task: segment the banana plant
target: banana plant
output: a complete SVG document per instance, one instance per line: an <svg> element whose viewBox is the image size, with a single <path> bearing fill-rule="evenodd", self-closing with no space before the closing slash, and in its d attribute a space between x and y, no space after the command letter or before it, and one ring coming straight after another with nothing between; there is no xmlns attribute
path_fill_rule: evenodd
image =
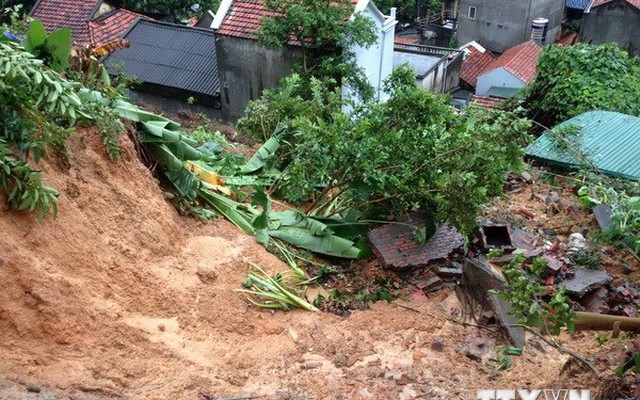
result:
<svg viewBox="0 0 640 400"><path fill-rule="evenodd" d="M361 250L349 239L338 236L330 226L318 218L311 217L298 210L271 211L271 198L264 192L263 187L269 185L272 181L271 171L265 171L268 159L281 147L277 137L284 131L285 127L278 127L272 136L246 163L227 175L223 176L219 174L220 166L196 147L197 143L180 132L180 125L164 117L145 111L126 101L117 101L116 110L121 117L138 123L141 129L140 141L146 145L154 160L164 167L165 175L181 195L192 200L198 198L219 214L223 216L246 233L255 237L258 242L266 246L273 237L309 251L326 255L345 258L357 258ZM251 204L234 200L234 190L250 186L254 189ZM348 226L341 226L339 230L349 231Z"/></svg>

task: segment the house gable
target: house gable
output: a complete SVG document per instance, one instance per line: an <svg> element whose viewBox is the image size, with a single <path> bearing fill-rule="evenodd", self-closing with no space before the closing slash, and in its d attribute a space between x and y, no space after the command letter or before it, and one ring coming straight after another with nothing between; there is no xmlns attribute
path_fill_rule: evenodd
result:
<svg viewBox="0 0 640 400"><path fill-rule="evenodd" d="M606 1L596 0L592 4L585 12L579 36L581 41L586 43L599 44L613 42L617 43L620 48L626 51L632 56L640 55L640 0L608 0Z"/></svg>
<svg viewBox="0 0 640 400"><path fill-rule="evenodd" d="M584 12L588 13L592 10L590 9L596 8L609 3L613 3L617 1L623 1L631 5L637 9L640 10L640 0L593 0L589 6Z"/></svg>
<svg viewBox="0 0 640 400"><path fill-rule="evenodd" d="M478 77L475 94L481 96L488 96L492 88L499 88L520 89L526 86L527 83L502 66L498 68L494 69L487 72Z"/></svg>

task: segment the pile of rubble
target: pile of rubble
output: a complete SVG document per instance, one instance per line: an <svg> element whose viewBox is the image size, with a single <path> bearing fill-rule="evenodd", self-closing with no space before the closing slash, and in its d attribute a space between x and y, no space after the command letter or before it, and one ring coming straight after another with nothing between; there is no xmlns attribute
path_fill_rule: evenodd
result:
<svg viewBox="0 0 640 400"><path fill-rule="evenodd" d="M413 213L399 224L389 224L372 230L369 238L374 252L386 268L402 271L429 266L429 270L435 271L435 275L421 282L416 282L416 287L425 294L440 289L447 281L459 285L487 310L494 314L494 320L504 328L513 343L519 347L525 343L522 329L510 327L516 323L509 313L510 305L496 295L489 293L493 289L500 289L506 282L501 270L522 255L529 261L537 257L544 259L547 265L542 277L549 294L553 293L557 287L564 286L575 310L632 317L637 317L640 306L640 285L622 280L614 280L610 274L594 265L580 265L581 257L590 252L587 241L581 233L571 233L565 243L558 238L550 240L544 239L538 232L534 233L506 224L487 221L481 224L476 234L472 235L465 251L463 236L453 228L445 224L437 225L434 236L422 243L416 238L416 229L424 229L430 222L428 213ZM606 211L601 215L596 214L599 225L606 230ZM497 251L501 254L488 260L484 254Z"/></svg>

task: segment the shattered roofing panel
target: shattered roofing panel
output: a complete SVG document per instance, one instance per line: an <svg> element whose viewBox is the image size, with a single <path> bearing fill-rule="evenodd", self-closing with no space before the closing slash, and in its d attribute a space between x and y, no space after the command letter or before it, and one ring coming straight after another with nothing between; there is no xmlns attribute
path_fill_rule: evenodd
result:
<svg viewBox="0 0 640 400"><path fill-rule="evenodd" d="M594 163L602 172L610 175L633 180L640 180L640 118L615 112L603 111L592 111L577 116L559 125L576 125L582 128L581 133L575 142L576 146L587 154ZM548 163L571 168L579 167L578 161L568 154L560 150L545 133L533 143L527 147L526 154L533 159Z"/></svg>
<svg viewBox="0 0 640 400"><path fill-rule="evenodd" d="M127 74L139 78L142 82L155 84L212 96L216 96L220 92L214 33L210 30L141 19L136 22L124 38L130 42L130 48L117 50L108 59L110 65L121 64Z"/></svg>

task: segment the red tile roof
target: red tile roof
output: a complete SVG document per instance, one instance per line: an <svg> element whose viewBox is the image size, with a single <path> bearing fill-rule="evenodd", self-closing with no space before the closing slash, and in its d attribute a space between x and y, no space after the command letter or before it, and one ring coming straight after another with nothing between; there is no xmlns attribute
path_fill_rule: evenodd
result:
<svg viewBox="0 0 640 400"><path fill-rule="evenodd" d="M466 53L460 70L460 79L474 88L476 85L478 76L496 59L494 56L487 51L481 51L482 48L473 44L463 46L462 50Z"/></svg>
<svg viewBox="0 0 640 400"><path fill-rule="evenodd" d="M96 9L101 1L93 0L40 0L36 5L34 10L31 16L42 21L45 28L50 32L63 27L67 27L71 29L73 39L76 44L87 44L91 41L88 27L88 23L92 17Z"/></svg>
<svg viewBox="0 0 640 400"><path fill-rule="evenodd" d="M395 36L394 39L394 43L407 44L413 44L418 43L419 39L417 38L408 38L397 36Z"/></svg>
<svg viewBox="0 0 640 400"><path fill-rule="evenodd" d="M593 9L593 7L597 7L604 4L609 2L613 0L594 0L591 6ZM624 0L628 3L639 9L640 9L640 0Z"/></svg>
<svg viewBox="0 0 640 400"><path fill-rule="evenodd" d="M278 14L265 7L264 0L233 0L233 1L222 22L216 34L249 39L256 39L257 37L255 33L261 26L260 20L264 17L270 17ZM351 0L352 5L356 5L359 0Z"/></svg>
<svg viewBox="0 0 640 400"><path fill-rule="evenodd" d="M222 35L251 39L256 39L255 31L261 27L260 21L263 17L277 15L265 7L263 0L234 0L231 5L220 27L216 33Z"/></svg>
<svg viewBox="0 0 640 400"><path fill-rule="evenodd" d="M503 68L527 84L532 81L536 72L536 67L540 54L542 50L541 46L532 41L528 41L510 49L506 50L503 54L490 64L486 68L481 75L499 68Z"/></svg>
<svg viewBox="0 0 640 400"><path fill-rule="evenodd" d="M35 6L31 16L41 20L46 30L50 32L60 28L67 27L71 29L73 41L77 45L85 45L98 46L121 37L136 19L144 16L124 9L115 10L92 20L92 18L104 0L40 0Z"/></svg>
<svg viewBox="0 0 640 400"><path fill-rule="evenodd" d="M506 99L490 96L483 96L473 95L468 102L471 104L477 104L486 108L498 109L502 108L501 103Z"/></svg>
<svg viewBox="0 0 640 400"><path fill-rule="evenodd" d="M137 18L146 18L142 15L125 9L119 9L102 16L90 22L89 25L91 41L92 46L99 46L122 37L123 35Z"/></svg>

